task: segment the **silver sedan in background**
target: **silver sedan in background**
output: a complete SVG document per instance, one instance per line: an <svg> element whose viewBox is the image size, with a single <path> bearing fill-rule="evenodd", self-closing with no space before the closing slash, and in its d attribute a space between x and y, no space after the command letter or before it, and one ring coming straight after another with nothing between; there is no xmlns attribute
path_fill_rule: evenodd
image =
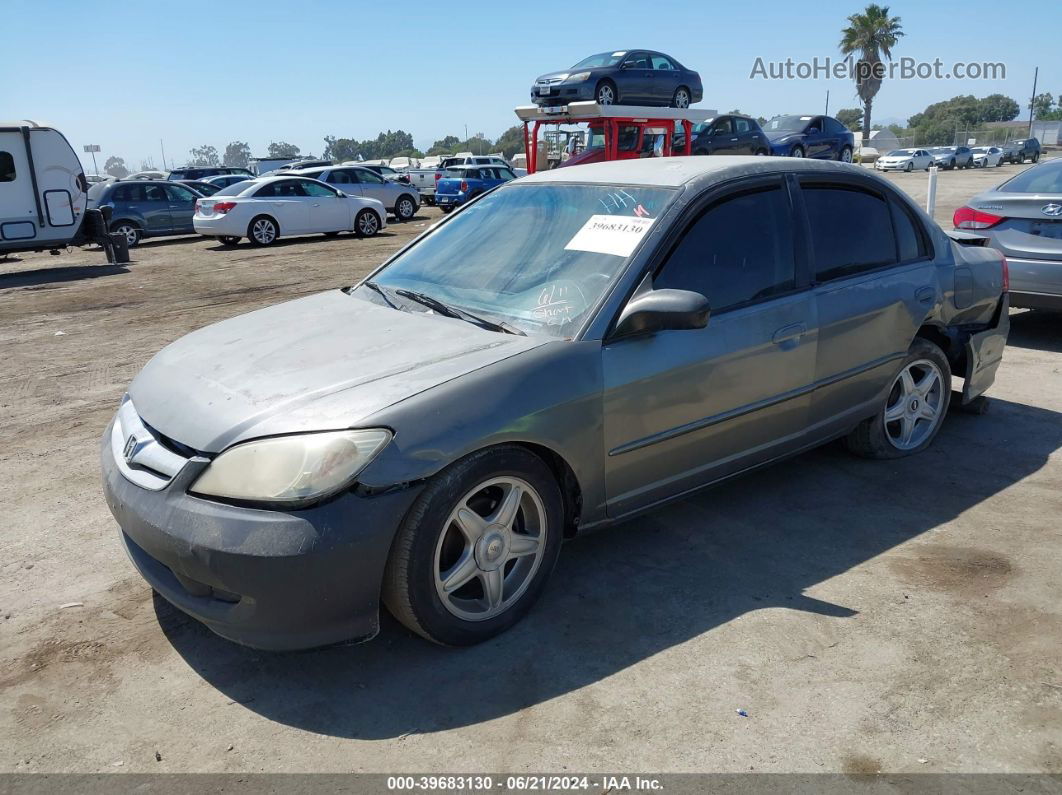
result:
<svg viewBox="0 0 1062 795"><path fill-rule="evenodd" d="M1002 252L1008 260L1011 284L1011 306L1062 311L1062 159L1056 159L1028 168L995 188L977 195L954 213L953 222L956 228L986 236L991 246Z"/></svg>

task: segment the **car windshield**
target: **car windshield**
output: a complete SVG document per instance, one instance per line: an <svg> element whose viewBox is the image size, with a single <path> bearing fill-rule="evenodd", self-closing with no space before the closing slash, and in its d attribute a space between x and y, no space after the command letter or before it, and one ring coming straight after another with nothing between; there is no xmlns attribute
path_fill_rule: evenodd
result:
<svg viewBox="0 0 1062 795"><path fill-rule="evenodd" d="M573 66L572 69L584 68L605 67L612 66L619 62L627 53L624 51L613 51L615 52L595 54L584 59Z"/></svg>
<svg viewBox="0 0 1062 795"><path fill-rule="evenodd" d="M764 130L769 132L786 131L798 132L803 130L811 120L812 116L804 116L789 115L774 117L763 126Z"/></svg>
<svg viewBox="0 0 1062 795"><path fill-rule="evenodd" d="M1029 193L1036 194L1062 194L1062 160L1055 160L1026 170L999 186L997 190L1007 192Z"/></svg>
<svg viewBox="0 0 1062 795"><path fill-rule="evenodd" d="M663 214L677 192L666 188L533 184L503 187L471 205L397 257L372 279L374 284L391 291L401 289L418 292L492 320L506 322L528 333L541 333L563 338L572 336L611 287L646 230ZM365 288L366 298L384 300Z"/></svg>
<svg viewBox="0 0 1062 795"><path fill-rule="evenodd" d="M904 157L909 156L914 154L914 150L899 149L890 151L887 156L892 157Z"/></svg>

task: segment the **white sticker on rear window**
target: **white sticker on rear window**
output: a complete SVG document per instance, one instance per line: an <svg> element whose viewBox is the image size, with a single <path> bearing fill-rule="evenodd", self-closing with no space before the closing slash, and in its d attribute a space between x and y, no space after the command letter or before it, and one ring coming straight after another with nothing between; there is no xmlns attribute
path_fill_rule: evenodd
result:
<svg viewBox="0 0 1062 795"><path fill-rule="evenodd" d="M609 215L592 215L588 220L565 246L565 250L575 250L606 254L624 257L629 256L656 219L649 218Z"/></svg>
<svg viewBox="0 0 1062 795"><path fill-rule="evenodd" d="M806 121L811 119L813 117L807 116L803 116L799 119Z"/></svg>

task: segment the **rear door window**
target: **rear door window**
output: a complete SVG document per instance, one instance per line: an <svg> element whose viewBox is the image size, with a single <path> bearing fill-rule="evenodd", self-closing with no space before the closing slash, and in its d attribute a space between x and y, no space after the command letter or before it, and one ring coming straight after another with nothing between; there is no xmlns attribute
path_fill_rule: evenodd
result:
<svg viewBox="0 0 1062 795"><path fill-rule="evenodd" d="M897 250L888 203L881 195L852 185L828 184L804 184L801 191L805 205L811 234L812 262L816 280L822 282L851 276L895 263L897 259Z"/></svg>
<svg viewBox="0 0 1062 795"><path fill-rule="evenodd" d="M361 169L358 173L358 178L361 183L370 184L381 184L385 182L383 178L371 170L369 169Z"/></svg>
<svg viewBox="0 0 1062 795"><path fill-rule="evenodd" d="M786 191L778 185L726 197L706 209L687 229L653 280L654 289L669 288L695 291L707 297L714 313L735 308L794 290L797 284L796 277L792 215Z"/></svg>
<svg viewBox="0 0 1062 795"><path fill-rule="evenodd" d="M191 191L186 188L172 185L168 185L165 189L169 195L170 200L178 203L185 202L194 202L197 197Z"/></svg>
<svg viewBox="0 0 1062 795"><path fill-rule="evenodd" d="M306 195L314 197L334 197L338 194L335 190L323 184L309 181L300 181L300 184Z"/></svg>

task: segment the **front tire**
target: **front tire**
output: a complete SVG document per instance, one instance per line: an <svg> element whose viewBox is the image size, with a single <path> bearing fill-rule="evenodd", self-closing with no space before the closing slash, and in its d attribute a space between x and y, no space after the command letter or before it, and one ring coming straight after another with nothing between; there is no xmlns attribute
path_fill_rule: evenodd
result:
<svg viewBox="0 0 1062 795"><path fill-rule="evenodd" d="M253 218L249 225L247 236L251 244L258 247L273 245L279 236L279 227L275 219L264 215Z"/></svg>
<svg viewBox="0 0 1062 795"><path fill-rule="evenodd" d="M805 158L805 152L802 146L796 144L790 151L789 156L796 158Z"/></svg>
<svg viewBox="0 0 1062 795"><path fill-rule="evenodd" d="M394 540L384 575L383 600L390 612L408 628L435 643L465 647L492 638L519 622L540 596L559 555L564 512L561 492L551 471L540 458L522 447L507 445L476 452L452 464L431 479L406 516Z"/></svg>
<svg viewBox="0 0 1062 795"><path fill-rule="evenodd" d="M930 446L941 427L949 405L951 393L951 372L946 356L938 346L923 338L916 338L892 383L883 406L875 416L865 420L850 433L846 440L849 450L863 457L878 459L891 459L903 457L921 452Z"/></svg>
<svg viewBox="0 0 1062 795"><path fill-rule="evenodd" d="M913 162L909 161L906 165L904 170L909 173L913 171Z"/></svg>
<svg viewBox="0 0 1062 795"><path fill-rule="evenodd" d="M595 101L600 105L614 105L619 103L618 95L615 84L609 80L605 80L598 85L595 91Z"/></svg>
<svg viewBox="0 0 1062 795"><path fill-rule="evenodd" d="M375 212L368 209L364 209L357 214L355 221L355 233L360 237L371 237L376 235L380 228L380 222Z"/></svg>

